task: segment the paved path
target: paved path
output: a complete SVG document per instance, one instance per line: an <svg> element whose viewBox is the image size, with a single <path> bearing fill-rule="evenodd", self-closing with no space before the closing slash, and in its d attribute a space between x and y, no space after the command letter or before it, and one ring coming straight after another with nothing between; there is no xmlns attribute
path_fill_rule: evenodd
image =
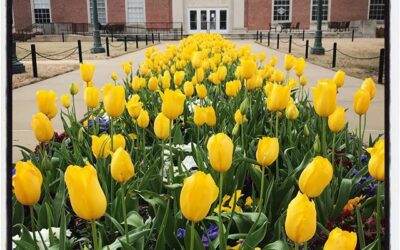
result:
<svg viewBox="0 0 400 250"><path fill-rule="evenodd" d="M70 82L81 82L79 69L65 74L30 85L13 90L13 145L23 145L29 148L34 148L37 143L31 128L31 116L37 112L35 97L35 91L43 89L53 89L59 96L68 92ZM144 58L145 50L141 50L136 52L107 60L88 61L96 64L96 69L94 79L94 85L101 86L107 82L111 81L110 75L113 70L120 76L124 75L121 65L122 62L132 60L135 71ZM382 85L377 85L377 91L376 96L372 103L368 113L368 118L366 136L367 139L370 133L375 136L384 131L384 89ZM358 117L353 111L352 107L353 95L360 86L363 80L352 77L346 77L345 86L341 88L338 97L338 104L350 109L346 113L351 128L356 128L358 125ZM307 87L314 85L318 79L325 78L332 78L335 72L309 63L304 71L309 80ZM273 56L278 56L278 68L283 69L284 57L284 53L279 52L254 43L253 41L246 40L236 41L239 47L246 44L252 45L252 51L256 53L263 51L267 53L267 59ZM76 97L76 101L78 116L82 117L83 114L86 109L83 101L82 86L79 93ZM56 131L62 131L62 124L59 114L52 120ZM20 149L13 147L13 163L21 158ZM160 50L165 50L165 44L161 44L156 46Z"/></svg>

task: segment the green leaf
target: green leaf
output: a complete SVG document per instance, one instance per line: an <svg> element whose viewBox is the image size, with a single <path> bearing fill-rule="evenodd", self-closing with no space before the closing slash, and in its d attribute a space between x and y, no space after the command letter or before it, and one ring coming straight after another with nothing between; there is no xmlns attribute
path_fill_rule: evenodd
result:
<svg viewBox="0 0 400 250"><path fill-rule="evenodd" d="M361 250L373 250L377 249L377 247L378 239L377 239L371 243L367 246L361 248Z"/></svg>
<svg viewBox="0 0 400 250"><path fill-rule="evenodd" d="M360 212L358 208L356 208L357 226L358 241L359 241L360 247L362 250L365 246L365 238L363 226L364 226L362 220Z"/></svg>
<svg viewBox="0 0 400 250"><path fill-rule="evenodd" d="M22 249L29 250L35 249L35 245L30 243L26 241L20 240L17 240L13 241L16 245Z"/></svg>
<svg viewBox="0 0 400 250"><path fill-rule="evenodd" d="M170 204L170 200L168 200L167 205L165 209L165 213L162 222L158 231L159 232L155 249L158 250L165 249L165 236L164 234L166 226L168 219L168 215L170 212L169 206Z"/></svg>
<svg viewBox="0 0 400 250"><path fill-rule="evenodd" d="M186 224L186 231L185 238L184 240L186 249L190 249L190 243L192 231L191 228L191 222L190 222ZM195 227L194 238L194 249L199 250L205 249L202 243L201 239Z"/></svg>
<svg viewBox="0 0 400 250"><path fill-rule="evenodd" d="M259 227L252 232L247 235L244 242L244 249L249 249L253 250L263 239L265 236L266 235L268 222L267 221L263 221L265 222Z"/></svg>
<svg viewBox="0 0 400 250"><path fill-rule="evenodd" d="M262 249L264 250L288 250L290 249L286 242L279 240L274 242L273 242L267 245Z"/></svg>
<svg viewBox="0 0 400 250"><path fill-rule="evenodd" d="M59 240L60 244L60 250L64 250L65 249L66 235L66 228L67 226L65 214L64 210L62 210L61 213L61 219L60 232L60 236Z"/></svg>
<svg viewBox="0 0 400 250"><path fill-rule="evenodd" d="M121 248L122 247L121 242L125 240L125 235L123 235L115 240L112 244L105 246L101 249L106 250L117 250ZM138 232L129 233L129 238L130 244L134 243L135 242L139 239L143 237L145 235L151 230L149 229L145 229Z"/></svg>
<svg viewBox="0 0 400 250"><path fill-rule="evenodd" d="M268 220L266 216L262 213L260 214L256 212L246 212L242 213L234 214L233 219L239 231L239 233L248 233L254 224L257 222L256 227L258 227L263 223Z"/></svg>
<svg viewBox="0 0 400 250"><path fill-rule="evenodd" d="M117 229L121 235L125 235L125 232L123 228L119 222L113 217L110 214L106 213L105 216L106 218L110 219L110 220Z"/></svg>
<svg viewBox="0 0 400 250"><path fill-rule="evenodd" d="M337 218L347 203L349 199L350 194L352 189L352 180L350 179L342 179L342 181L340 185L339 192L336 203L336 205L333 211L331 216L333 219Z"/></svg>
<svg viewBox="0 0 400 250"><path fill-rule="evenodd" d="M136 228L144 226L143 219L136 211L131 211L133 212L128 213L127 218L127 224L136 227Z"/></svg>

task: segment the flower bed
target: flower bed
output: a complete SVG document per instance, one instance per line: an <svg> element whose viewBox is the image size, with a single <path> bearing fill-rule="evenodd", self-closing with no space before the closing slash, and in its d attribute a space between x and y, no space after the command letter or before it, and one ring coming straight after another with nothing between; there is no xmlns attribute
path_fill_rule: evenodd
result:
<svg viewBox="0 0 400 250"><path fill-rule="evenodd" d="M381 249L383 245L383 219L384 143L382 139L371 140L366 150L362 143L367 122L365 114L375 95L375 85L371 79L366 79L354 96L354 110L343 110L335 100L345 82L345 73L339 70L333 79L322 79L312 88L313 102L309 102L309 94L303 88L308 82L303 73L306 62L289 54L285 58L285 69L275 69L276 58L267 59L265 54L252 54L250 46L238 48L231 42L216 34L197 34L184 39L177 46L169 45L165 51L149 48L137 72L132 72L132 62L122 63L126 75L120 80L115 73L110 74L112 82L104 85L101 90L92 83L95 66L91 64L81 64L81 74L85 89L79 93L78 84L71 84L70 93L60 96L62 106L58 109L55 92L43 90L35 93L39 112L32 117L32 129L40 143L36 150L23 149L23 159L16 164L13 180L13 244L20 249L34 249L35 244L50 249L304 249ZM88 112L80 122L75 115L74 97L83 93ZM349 133L345 117L345 112L356 112L360 117L360 125L356 134ZM51 120L60 111L65 132L55 135Z"/></svg>

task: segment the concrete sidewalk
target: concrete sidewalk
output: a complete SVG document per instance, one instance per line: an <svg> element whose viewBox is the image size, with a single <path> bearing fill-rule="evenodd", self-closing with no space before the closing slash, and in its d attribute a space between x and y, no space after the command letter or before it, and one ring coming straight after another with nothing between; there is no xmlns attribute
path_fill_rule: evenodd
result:
<svg viewBox="0 0 400 250"><path fill-rule="evenodd" d="M36 146L37 142L31 129L31 116L37 112L35 93L38 90L53 90L57 93L59 106L61 107L59 96L69 92L69 87L70 83L75 82L81 83L80 71L78 70L49 79L13 90L13 129L12 133L13 139L13 145L22 145L32 149ZM99 86L112 81L110 77L112 71L116 72L120 78L125 76L120 63L130 60L134 61L133 62L135 72L145 55L145 49L135 52L111 59L87 61L92 62L96 65L96 69L94 77L94 85ZM381 85L377 85L376 97L372 102L368 113L368 117L366 135L366 140L371 133L373 138L379 134L384 132L384 87ZM338 97L338 104L349 109L346 114L351 129L358 127L358 117L354 112L352 107L353 95L361 85L363 80L351 77L346 77L345 85L340 89ZM236 41L238 46L247 45L251 45L253 53L258 53L264 51L267 55L267 61L272 56L278 56L278 62L277 68L284 69L284 53L270 49L255 43L251 40ZM319 78L332 78L335 72L312 64L307 64L305 74L309 80L307 91L310 86L314 86ZM82 117L86 109L83 101L82 84L80 84L79 94L75 98L78 116ZM52 121L56 131L63 131L62 124L58 111L57 115ZM13 147L13 163L21 158L21 154L19 148ZM159 50L164 50L167 43L156 45Z"/></svg>

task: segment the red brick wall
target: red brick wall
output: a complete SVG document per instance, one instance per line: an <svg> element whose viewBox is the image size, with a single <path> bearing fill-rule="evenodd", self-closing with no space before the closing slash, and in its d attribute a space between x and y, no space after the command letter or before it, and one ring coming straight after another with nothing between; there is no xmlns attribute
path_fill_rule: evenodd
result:
<svg viewBox="0 0 400 250"><path fill-rule="evenodd" d="M32 25L32 16L30 0L13 0L12 3L13 12L14 16L14 25L16 30L20 30L28 27Z"/></svg>
<svg viewBox="0 0 400 250"><path fill-rule="evenodd" d="M331 21L343 21L360 20L364 20L368 19L368 8L369 0L356 0L358 1L350 0L331 0Z"/></svg>
<svg viewBox="0 0 400 250"><path fill-rule="evenodd" d="M107 2L108 22L109 23L125 23L126 21L126 15L125 0L108 0Z"/></svg>
<svg viewBox="0 0 400 250"><path fill-rule="evenodd" d="M244 27L248 27L248 0L244 0Z"/></svg>
<svg viewBox="0 0 400 250"><path fill-rule="evenodd" d="M88 23L88 9L87 0L67 0L69 1L61 0L50 0L51 9L52 23Z"/></svg>
<svg viewBox="0 0 400 250"><path fill-rule="evenodd" d="M308 29L310 26L310 16L311 0L292 0L292 26L295 26L299 21L300 25L300 29ZM330 0L333 1L335 0Z"/></svg>
<svg viewBox="0 0 400 250"><path fill-rule="evenodd" d="M244 10L248 12L245 15L245 24L247 18L247 28L250 30L264 29L263 30L269 29L269 25L271 21L272 5L272 1L270 0L247 0L247 8Z"/></svg>
<svg viewBox="0 0 400 250"><path fill-rule="evenodd" d="M147 28L168 28L171 26L172 18L172 0L146 0L145 3L146 20L147 24Z"/></svg>

